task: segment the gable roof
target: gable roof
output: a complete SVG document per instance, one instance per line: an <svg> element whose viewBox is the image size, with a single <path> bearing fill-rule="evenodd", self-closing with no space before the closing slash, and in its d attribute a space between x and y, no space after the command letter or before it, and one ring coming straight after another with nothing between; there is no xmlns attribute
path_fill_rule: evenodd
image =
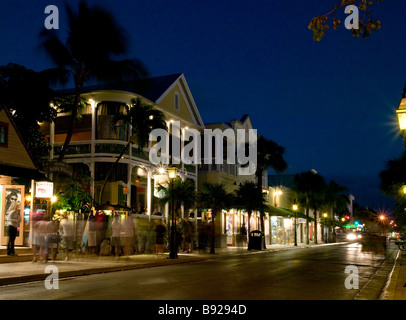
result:
<svg viewBox="0 0 406 320"><path fill-rule="evenodd" d="M245 127L245 125L248 121L248 128L253 128L251 120L248 114L244 114L241 119L242 120L238 120L234 119L226 122L222 122L206 123L206 126L213 127L221 127L223 128L228 127L234 129L240 129L235 127L237 126L238 127Z"/></svg>
<svg viewBox="0 0 406 320"><path fill-rule="evenodd" d="M0 121L4 122L8 124L8 143L7 147L0 147L0 174L13 177L25 178L38 180L41 179L47 179L38 169L28 149L7 109L1 106L0 107Z"/></svg>
<svg viewBox="0 0 406 320"><path fill-rule="evenodd" d="M173 74L143 79L112 83L103 83L84 87L81 92L82 94L89 93L94 91L111 90L123 91L133 93L141 96L159 105L159 104L170 91L177 85L182 89L189 110L195 122L199 126L204 127L204 125L185 78L182 73L177 73ZM76 91L73 87L72 89L62 90L57 91L62 95L67 94L72 94Z"/></svg>
<svg viewBox="0 0 406 320"><path fill-rule="evenodd" d="M155 102L169 86L179 78L182 74L173 74L169 75L143 79L120 82L109 82L92 85L84 86L80 93L86 93L94 91L107 90L117 90L129 92L134 93L141 95L147 99ZM58 92L63 95L66 94L71 94L75 93L75 88L60 90Z"/></svg>

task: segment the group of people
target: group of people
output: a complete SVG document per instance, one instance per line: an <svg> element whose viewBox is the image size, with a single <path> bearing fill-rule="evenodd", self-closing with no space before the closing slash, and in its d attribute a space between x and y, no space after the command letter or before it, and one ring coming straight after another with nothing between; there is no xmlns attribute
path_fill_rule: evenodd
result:
<svg viewBox="0 0 406 320"><path fill-rule="evenodd" d="M68 256L69 250L72 250L73 246L73 223L69 221L66 215L65 215L58 225L55 221L51 220L46 216L37 217L33 219L31 236L33 257L33 262L41 261L46 262L50 256L52 260L55 260L57 255L59 243L63 240L66 255L64 260L68 260Z"/></svg>
<svg viewBox="0 0 406 320"><path fill-rule="evenodd" d="M74 248L76 253L85 254L108 255L114 255L117 260L121 256L129 256L135 251L141 253L150 251L152 244L157 258L164 256L165 249L169 240L168 227L163 218L139 221L131 215L127 215L115 213L111 216L91 212L88 218L81 217L69 218L66 211L59 215L57 220L52 220L44 215L33 217L32 228L30 235L32 243L33 262L40 261L45 262L49 259L55 260L59 251L64 253L64 260L69 260L71 252ZM178 219L176 231L176 243L179 250L185 252L191 252L193 248L192 241L195 231L195 225L187 219Z"/></svg>

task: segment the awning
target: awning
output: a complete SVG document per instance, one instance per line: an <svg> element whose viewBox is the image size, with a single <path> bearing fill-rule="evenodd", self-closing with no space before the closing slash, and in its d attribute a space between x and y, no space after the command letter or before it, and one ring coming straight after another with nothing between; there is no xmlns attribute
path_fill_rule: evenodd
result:
<svg viewBox="0 0 406 320"><path fill-rule="evenodd" d="M289 210L277 207L271 206L266 206L268 207L264 210L267 212L268 212L270 216L279 216L294 217L294 212L293 212Z"/></svg>
<svg viewBox="0 0 406 320"><path fill-rule="evenodd" d="M285 217L294 218L295 216L295 212L292 210L290 210L278 207L271 206L267 206L265 210L265 212L269 213L270 216L281 216ZM302 218L306 219L306 215L302 213L298 212L296 212L296 217L298 218ZM309 217L309 221L313 221L314 219L315 218Z"/></svg>
<svg viewBox="0 0 406 320"><path fill-rule="evenodd" d="M38 170L20 167L2 164L0 164L0 175L10 176L10 177L26 179L40 181L52 181L46 177L45 174Z"/></svg>

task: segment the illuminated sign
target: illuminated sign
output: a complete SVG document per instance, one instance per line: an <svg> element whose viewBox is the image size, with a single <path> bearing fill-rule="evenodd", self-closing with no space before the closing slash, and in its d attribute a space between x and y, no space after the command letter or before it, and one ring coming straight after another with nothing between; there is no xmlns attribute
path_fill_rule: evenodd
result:
<svg viewBox="0 0 406 320"><path fill-rule="evenodd" d="M40 198L51 198L53 195L53 182L36 182L35 197Z"/></svg>

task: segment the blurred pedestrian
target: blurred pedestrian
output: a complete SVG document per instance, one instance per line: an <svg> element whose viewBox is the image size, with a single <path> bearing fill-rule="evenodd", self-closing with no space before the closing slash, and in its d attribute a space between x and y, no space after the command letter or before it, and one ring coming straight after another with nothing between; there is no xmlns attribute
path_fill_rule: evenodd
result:
<svg viewBox="0 0 406 320"><path fill-rule="evenodd" d="M194 225L188 220L187 216L184 220L182 220L180 224L182 232L182 250L187 253L191 252L191 247L192 237L194 233Z"/></svg>
<svg viewBox="0 0 406 320"><path fill-rule="evenodd" d="M60 239L59 233L57 231L57 226L55 222L51 220L46 222L47 226L46 225L47 233L46 235L48 248L47 249L47 255L45 259L46 262L48 259L48 254L50 254L53 262L56 258L57 254L57 250Z"/></svg>
<svg viewBox="0 0 406 320"><path fill-rule="evenodd" d="M88 252L91 253L95 253L97 243L96 240L96 225L95 216L93 212L89 215L88 222L87 238L87 242Z"/></svg>
<svg viewBox="0 0 406 320"><path fill-rule="evenodd" d="M69 250L73 250L73 246L74 230L73 222L68 219L67 214L68 213L64 213L63 217L60 222L59 228L59 232L64 245L65 251L65 261L69 260Z"/></svg>
<svg viewBox="0 0 406 320"><path fill-rule="evenodd" d="M115 214L113 218L111 229L111 244L115 256L117 260L118 259L121 247L120 241L121 227L120 218L118 214Z"/></svg>
<svg viewBox="0 0 406 320"><path fill-rule="evenodd" d="M153 211L152 215L163 216L163 214L159 211L157 207L155 207L154 212Z"/></svg>
<svg viewBox="0 0 406 320"><path fill-rule="evenodd" d="M40 248L39 253L41 262L45 262L47 261L48 249L48 239L47 235L48 231L48 224L49 218L45 216L43 220L38 222L38 244Z"/></svg>
<svg viewBox="0 0 406 320"><path fill-rule="evenodd" d="M76 234L74 239L75 241L75 250L77 250L77 252L82 254L84 253L84 249L82 241L83 238L86 225L86 220L84 219L84 215L83 213L79 213L77 216L76 227Z"/></svg>
<svg viewBox="0 0 406 320"><path fill-rule="evenodd" d="M39 233L38 228L40 220L36 219L33 218L32 225L30 233L31 243L32 248L33 258L32 262L37 262L37 252L39 249Z"/></svg>
<svg viewBox="0 0 406 320"><path fill-rule="evenodd" d="M123 247L124 255L127 256L131 254L135 231L135 227L133 219L129 216L127 214L124 218L122 225L121 239L120 240Z"/></svg>
<svg viewBox="0 0 406 320"><path fill-rule="evenodd" d="M156 221L155 232L156 239L155 244L156 257L158 258L159 257L159 253L161 253L162 258L164 254L165 238L167 228L166 227L162 220L163 219L160 219Z"/></svg>

